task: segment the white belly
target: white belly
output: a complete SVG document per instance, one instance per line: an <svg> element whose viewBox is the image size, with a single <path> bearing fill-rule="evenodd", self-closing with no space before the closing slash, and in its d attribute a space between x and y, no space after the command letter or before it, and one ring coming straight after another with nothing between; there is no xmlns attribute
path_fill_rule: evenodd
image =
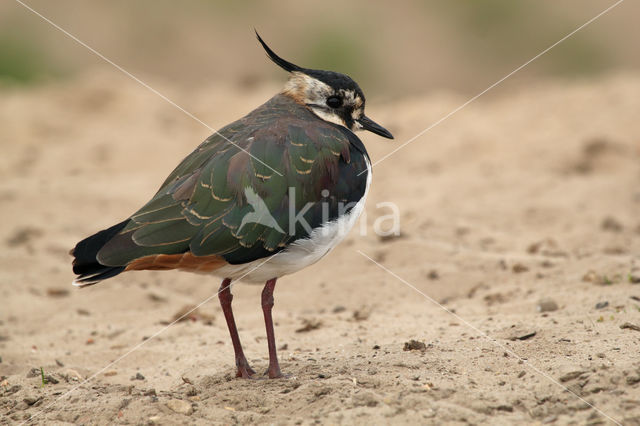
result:
<svg viewBox="0 0 640 426"><path fill-rule="evenodd" d="M213 272L216 276L253 283L263 283L272 278L278 278L298 271L318 261L340 243L346 236L352 228L364 209L365 202L371 182L371 169L370 162L365 158L368 172L365 192L363 196L351 210L337 219L313 230L308 238L297 240L276 255L271 258L265 258L239 265L227 265Z"/></svg>

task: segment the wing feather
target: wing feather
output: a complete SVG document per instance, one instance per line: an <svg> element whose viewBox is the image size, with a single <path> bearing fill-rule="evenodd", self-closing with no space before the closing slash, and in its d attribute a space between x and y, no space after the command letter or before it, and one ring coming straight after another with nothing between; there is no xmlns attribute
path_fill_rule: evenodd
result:
<svg viewBox="0 0 640 426"><path fill-rule="evenodd" d="M244 263L274 254L291 242L309 236L309 229L301 223L290 224L290 209L300 213L311 228L319 227L325 219L336 219L342 212L340 202L358 201L364 193L366 185L365 151L355 135L342 127L320 121L305 108L284 96L279 95L244 118L222 129L220 133L235 143L230 143L218 134L212 135L176 167L153 198L133 215L125 228L100 250L98 256L104 265L125 265L145 256L191 252L194 256L222 256L228 263ZM327 202L329 218L322 218L323 213L322 202ZM329 197L324 197L323 190L329 190Z"/></svg>

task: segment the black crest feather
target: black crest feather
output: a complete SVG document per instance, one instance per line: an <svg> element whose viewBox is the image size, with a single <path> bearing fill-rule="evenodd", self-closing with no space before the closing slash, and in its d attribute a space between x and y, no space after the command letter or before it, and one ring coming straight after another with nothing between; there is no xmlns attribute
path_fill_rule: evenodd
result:
<svg viewBox="0 0 640 426"><path fill-rule="evenodd" d="M280 57L265 43L256 30L254 30L256 34L258 40L261 44L269 57L273 62L285 70L289 72L300 71L304 71L304 69L292 63L285 60Z"/></svg>
<svg viewBox="0 0 640 426"><path fill-rule="evenodd" d="M347 75L337 72L304 68L287 61L278 56L263 40L255 29L254 30L258 40L261 44L269 57L273 62L288 72L299 72L321 81L327 84L336 90L344 89L355 91L361 98L364 102L365 98L363 93L358 84Z"/></svg>

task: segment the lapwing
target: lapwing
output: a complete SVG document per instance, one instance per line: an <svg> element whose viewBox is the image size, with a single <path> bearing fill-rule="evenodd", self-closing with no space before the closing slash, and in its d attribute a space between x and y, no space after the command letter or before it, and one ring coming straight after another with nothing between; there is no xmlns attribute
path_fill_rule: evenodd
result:
<svg viewBox="0 0 640 426"><path fill-rule="evenodd" d="M359 85L347 75L336 72L303 68L285 60L272 51L256 32L258 40L272 61L291 74L282 91L253 111L210 136L179 164L163 183L153 198L129 218L79 242L72 251L76 287L85 287L128 271L176 269L218 276L223 280L218 295L232 340L238 377L249 378L256 375L244 355L231 307L232 297L230 286L234 280L264 284L262 303L268 341L269 365L267 372L269 378L282 377L277 357L272 318L273 292L278 278L295 272L320 260L344 238L362 212L371 181L371 165L367 151L355 131L366 130L393 140L392 133L365 116L365 97Z"/></svg>

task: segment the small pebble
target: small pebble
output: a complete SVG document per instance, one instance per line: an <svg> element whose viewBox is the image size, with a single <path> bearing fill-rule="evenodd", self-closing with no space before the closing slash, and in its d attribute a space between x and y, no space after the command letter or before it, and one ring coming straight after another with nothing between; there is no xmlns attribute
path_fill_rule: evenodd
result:
<svg viewBox="0 0 640 426"><path fill-rule="evenodd" d="M627 376L626 379L627 384L632 385L633 385L640 382L640 375L630 375L632 376Z"/></svg>
<svg viewBox="0 0 640 426"><path fill-rule="evenodd" d="M587 372L585 371L577 370L579 371L573 371L565 374L559 378L560 382L564 383L565 382L579 378L581 376Z"/></svg>
<svg viewBox="0 0 640 426"><path fill-rule="evenodd" d="M609 216L605 218L604 218L601 224L601 228L606 231L613 232L621 232L623 229L623 225L616 219L610 216Z"/></svg>
<svg viewBox="0 0 640 426"><path fill-rule="evenodd" d="M33 397L27 396L29 397L25 397L23 400L27 405L31 406L35 404L40 398L38 397Z"/></svg>
<svg viewBox="0 0 640 426"><path fill-rule="evenodd" d="M354 320L359 321L363 321L367 320L370 316L372 311L370 307L365 306L355 311L354 310L353 316L352 316Z"/></svg>
<svg viewBox="0 0 640 426"><path fill-rule="evenodd" d="M558 310L558 306L557 304L553 299L549 298L545 298L540 300L537 305L536 308L538 312L550 312Z"/></svg>
<svg viewBox="0 0 640 426"><path fill-rule="evenodd" d="M47 295L50 297L64 297L69 295L70 293L68 289L64 288L54 288L52 287L47 289Z"/></svg>
<svg viewBox="0 0 640 426"><path fill-rule="evenodd" d="M45 383L54 384L58 384L59 382L56 378L50 375L47 375L44 377Z"/></svg>
<svg viewBox="0 0 640 426"><path fill-rule="evenodd" d="M513 273L523 273L528 271L529 269L529 268L522 264L518 263L513 265L512 270Z"/></svg>
<svg viewBox="0 0 640 426"><path fill-rule="evenodd" d="M131 377L131 380L145 380L145 378L142 374L138 372L136 375Z"/></svg>
<svg viewBox="0 0 640 426"><path fill-rule="evenodd" d="M172 399L167 402L167 407L171 410L177 413L182 414L188 415L192 414L193 410L191 403L182 400L176 399Z"/></svg>
<svg viewBox="0 0 640 426"><path fill-rule="evenodd" d="M40 369L36 368L31 368L33 369L30 369L26 376L28 378L39 377L41 374Z"/></svg>
<svg viewBox="0 0 640 426"><path fill-rule="evenodd" d="M620 325L620 328L623 329L629 329L637 331L640 331L640 326L637 325L629 322L625 322L624 324Z"/></svg>
<svg viewBox="0 0 640 426"><path fill-rule="evenodd" d="M610 305L608 301L604 301L602 302L598 302L595 306L596 309L603 309Z"/></svg>
<svg viewBox="0 0 640 426"><path fill-rule="evenodd" d="M66 368L62 370L57 373L64 378L67 382L72 381L78 381L83 379L82 375L80 375L76 370Z"/></svg>
<svg viewBox="0 0 640 426"><path fill-rule="evenodd" d="M404 343L403 351L407 351L415 351L413 350L425 351L426 347L425 343L415 340L413 340L413 339L409 341Z"/></svg>

